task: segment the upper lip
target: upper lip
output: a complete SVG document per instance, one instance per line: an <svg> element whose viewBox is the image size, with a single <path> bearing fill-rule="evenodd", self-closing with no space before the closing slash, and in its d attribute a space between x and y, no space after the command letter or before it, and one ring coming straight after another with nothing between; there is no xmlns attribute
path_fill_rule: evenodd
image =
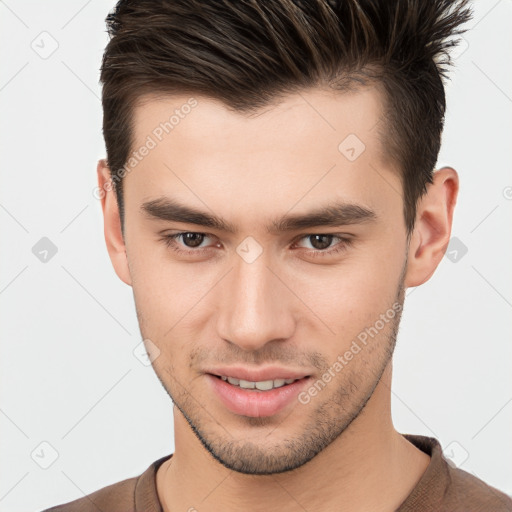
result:
<svg viewBox="0 0 512 512"><path fill-rule="evenodd" d="M310 375L303 371L299 371L275 366L253 369L237 366L231 367L217 367L205 370L205 373L213 374L213 375L230 377L243 380L254 382L283 379L301 379Z"/></svg>

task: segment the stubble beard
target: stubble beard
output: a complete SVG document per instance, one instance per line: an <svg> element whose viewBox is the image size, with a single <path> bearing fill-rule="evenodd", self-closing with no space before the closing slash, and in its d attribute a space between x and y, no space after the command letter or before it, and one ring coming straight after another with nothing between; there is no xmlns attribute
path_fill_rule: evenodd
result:
<svg viewBox="0 0 512 512"><path fill-rule="evenodd" d="M164 388L204 448L224 467L244 474L255 475L270 475L291 471L306 464L343 434L349 426L364 410L392 357L396 343L405 295L404 279L407 262L405 263L397 290L395 304L400 304L399 311L379 336L369 342L318 395L307 404L297 403L290 415L299 407L307 408L299 411L299 418L307 417L307 422L300 434L294 436L282 431L286 428L287 416L277 426L274 418L238 417L247 427L247 437L236 439L214 419L202 404L180 385L175 385L172 394L169 386L157 375ZM264 445L253 442L255 430L266 429L270 431L265 436ZM322 402L322 393L328 393L332 385L337 387L330 398ZM169 366L164 371L175 383L173 366Z"/></svg>

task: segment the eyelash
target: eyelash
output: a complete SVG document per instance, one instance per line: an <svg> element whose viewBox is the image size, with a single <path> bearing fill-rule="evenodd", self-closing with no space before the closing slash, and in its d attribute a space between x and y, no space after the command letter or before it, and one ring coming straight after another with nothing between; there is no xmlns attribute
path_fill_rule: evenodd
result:
<svg viewBox="0 0 512 512"><path fill-rule="evenodd" d="M314 233L299 236L296 240L299 241L305 238L317 235L331 236L340 240L333 248L324 250L316 249L307 250L312 258L331 256L346 250L353 242L352 238L330 233ZM178 254L188 256L201 254L212 247L205 247L197 249L181 249L177 244L177 239L186 234L192 234L210 236L206 233L186 231L170 235L166 235L162 237L164 244Z"/></svg>

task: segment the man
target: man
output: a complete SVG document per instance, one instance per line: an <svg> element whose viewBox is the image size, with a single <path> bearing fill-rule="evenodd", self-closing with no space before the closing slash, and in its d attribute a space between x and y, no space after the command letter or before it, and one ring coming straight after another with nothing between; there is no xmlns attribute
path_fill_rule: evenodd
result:
<svg viewBox="0 0 512 512"><path fill-rule="evenodd" d="M97 164L107 247L117 276L132 286L141 332L156 374L174 403L175 452L154 462L142 475L105 487L85 497L49 510L70 511L304 511L510 511L511 498L446 462L436 439L398 433L393 427L390 409L392 358L407 287L420 286L432 276L448 245L458 188L457 172L448 166L433 172L439 150L445 107L443 82L450 63L447 51L470 17L467 1L247 0L121 0L107 19L111 37L102 64L104 124L107 158Z"/></svg>

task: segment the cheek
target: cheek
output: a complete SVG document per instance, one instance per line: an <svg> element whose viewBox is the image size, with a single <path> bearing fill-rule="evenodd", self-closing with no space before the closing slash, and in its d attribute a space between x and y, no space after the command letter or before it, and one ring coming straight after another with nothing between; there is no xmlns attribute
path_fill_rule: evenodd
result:
<svg viewBox="0 0 512 512"><path fill-rule="evenodd" d="M363 243L340 260L339 264L327 265L302 263L288 265L275 269L290 289L283 288L283 300L290 300L290 313L300 310L300 325L310 332L310 336L333 335L333 344L340 337L348 341L366 327L374 324L381 314L386 312L396 300L397 288L405 257L405 241L397 240L397 233L381 232L373 238ZM157 240L157 234L150 235L141 230L127 233L127 251L129 258L133 289L144 335L159 340L165 340L171 337L182 339L193 338L193 330L204 328L209 316L223 304L218 304L219 294L224 285L219 280L229 267L215 262L187 263L175 261L165 243Z"/></svg>
<svg viewBox="0 0 512 512"><path fill-rule="evenodd" d="M141 330L144 336L156 340L157 344L167 347L171 345L170 340L175 345L183 342L185 346L190 346L190 340L195 339L193 329L201 328L204 323L209 294L220 277L218 269L214 271L214 266L179 263L172 260L168 249L163 242L156 242L156 238L149 240L141 240L128 246L127 249L132 279L132 286Z"/></svg>
<svg viewBox="0 0 512 512"><path fill-rule="evenodd" d="M339 344L340 336L349 343L351 339L367 327L372 325L393 306L397 299L398 288L405 258L405 244L402 248L400 243L384 245L376 243L351 255L338 266L319 268L301 276L289 276L289 281L297 283L294 289L313 313L307 315L311 317L310 329L319 329L333 336L333 343Z"/></svg>

